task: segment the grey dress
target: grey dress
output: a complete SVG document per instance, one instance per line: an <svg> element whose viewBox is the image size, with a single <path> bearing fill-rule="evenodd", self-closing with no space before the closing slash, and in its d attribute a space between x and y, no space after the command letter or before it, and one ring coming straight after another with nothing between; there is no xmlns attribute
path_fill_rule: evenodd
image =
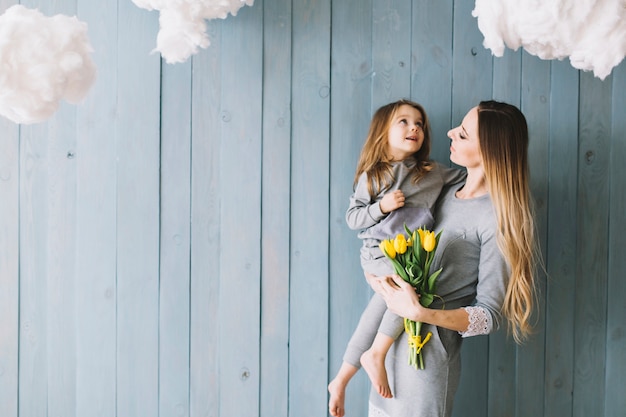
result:
<svg viewBox="0 0 626 417"><path fill-rule="evenodd" d="M454 196L460 185L445 188L435 208L435 231L442 233L431 271L443 266L443 270L437 281L437 293L444 301L436 299L431 308L455 309L471 305L481 307L490 315L494 330L498 328L502 318L500 313L509 276L509 269L496 241L497 224L490 197L486 195L473 199L459 199ZM407 364L408 344L406 333L397 339L388 354L386 364L389 382L394 398L384 399L373 388L370 394L369 417L446 417L451 415L454 396L458 386L461 369L460 353L462 336L457 332L425 324L422 328L422 335L431 330L433 336L423 349L425 370L416 370Z"/></svg>

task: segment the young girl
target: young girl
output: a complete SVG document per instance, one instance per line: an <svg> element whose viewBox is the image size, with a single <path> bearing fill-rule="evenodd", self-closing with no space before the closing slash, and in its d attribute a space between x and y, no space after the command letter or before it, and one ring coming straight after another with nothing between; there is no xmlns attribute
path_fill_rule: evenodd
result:
<svg viewBox="0 0 626 417"><path fill-rule="evenodd" d="M465 174L460 170L447 168L429 160L430 146L430 126L425 110L420 104L407 100L401 100L383 106L377 110L372 119L368 135L360 156L356 171L354 191L346 215L348 226L354 230L361 230L358 235L362 240L361 263L366 276L385 276L393 273L393 267L378 247L381 240L403 233L405 224L411 230L420 227L430 228L433 222L432 209L444 185L456 183L462 180ZM362 315L358 325L347 347L340 370L328 387L330 395L329 412L336 417L344 416L344 397L347 384L362 365L369 377L375 390L384 398L392 397L384 364L387 351L403 330L403 318L387 311L385 303L379 295L375 294Z"/></svg>

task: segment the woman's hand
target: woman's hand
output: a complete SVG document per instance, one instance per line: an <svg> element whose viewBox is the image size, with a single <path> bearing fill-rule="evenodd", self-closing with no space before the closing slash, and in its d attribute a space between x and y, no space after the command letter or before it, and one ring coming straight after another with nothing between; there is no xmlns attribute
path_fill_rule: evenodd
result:
<svg viewBox="0 0 626 417"><path fill-rule="evenodd" d="M467 331L469 324L469 319L468 314L464 309L460 308L449 310L427 308L421 305L419 301L419 296L411 285L406 282L398 275L394 275L376 280L371 284L374 289L385 301L389 310L398 315L417 322L427 323L456 331L463 332Z"/></svg>
<svg viewBox="0 0 626 417"><path fill-rule="evenodd" d="M402 317L405 317L415 321L424 321L424 317L427 309L420 304L418 295L412 286L406 282L398 275L393 275L376 281L370 284L375 291L380 294L386 303L389 310Z"/></svg>

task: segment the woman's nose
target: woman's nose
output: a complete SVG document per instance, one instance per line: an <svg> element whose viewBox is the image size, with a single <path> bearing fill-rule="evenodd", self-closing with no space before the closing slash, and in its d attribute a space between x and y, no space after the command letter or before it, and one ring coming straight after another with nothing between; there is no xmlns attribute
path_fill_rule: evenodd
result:
<svg viewBox="0 0 626 417"><path fill-rule="evenodd" d="M447 136L451 139L453 139L453 133L454 129L450 129L447 133Z"/></svg>

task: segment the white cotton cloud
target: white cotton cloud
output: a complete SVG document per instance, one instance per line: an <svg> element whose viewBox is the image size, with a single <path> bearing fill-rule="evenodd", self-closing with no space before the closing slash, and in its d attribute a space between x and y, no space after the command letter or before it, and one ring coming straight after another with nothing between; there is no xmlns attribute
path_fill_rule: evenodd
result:
<svg viewBox="0 0 626 417"><path fill-rule="evenodd" d="M132 0L137 6L149 10L158 10L160 14L159 18L160 28L157 38L157 46L154 51L158 51L168 63L184 62L193 54L197 53L199 48L206 48L211 44L206 33L206 20L218 18L225 19L229 14L236 15L239 9L245 5L251 6L254 0Z"/></svg>
<svg viewBox="0 0 626 417"><path fill-rule="evenodd" d="M569 57L571 65L575 68L586 71L593 71L596 77L603 79L621 62L626 54L626 0L476 0L472 15L478 19L478 26L484 37L483 45L492 51L495 56L502 56L505 46L516 51L520 46L529 53L543 59L562 59Z"/></svg>
<svg viewBox="0 0 626 417"><path fill-rule="evenodd" d="M87 25L73 17L58 15L47 17L36 10L28 9L20 5L14 5L0 16L0 114L16 123L27 124L40 122L50 117L57 110L61 99L75 104L82 100L95 80L96 69L90 57L93 50L87 38Z"/></svg>

